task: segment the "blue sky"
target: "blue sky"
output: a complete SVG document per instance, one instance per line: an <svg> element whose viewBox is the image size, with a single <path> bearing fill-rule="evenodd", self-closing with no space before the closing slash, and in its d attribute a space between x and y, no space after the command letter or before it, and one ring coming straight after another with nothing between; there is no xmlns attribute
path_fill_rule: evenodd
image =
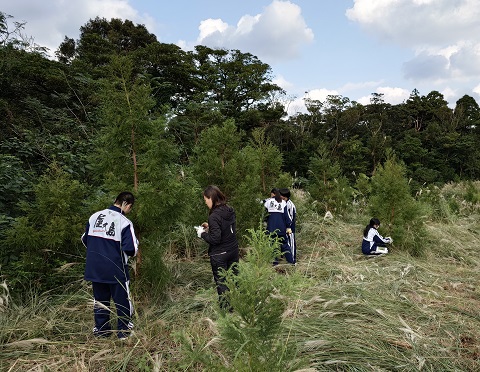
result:
<svg viewBox="0 0 480 372"><path fill-rule="evenodd" d="M198 44L250 52L272 67L274 81L287 91L286 102L291 113L304 110L303 97L324 101L327 94L337 94L367 105L371 93L382 93L386 102L396 104L406 100L414 88L424 96L434 89L441 92L452 108L459 98L468 93L480 103L480 1L476 0L229 0L176 0L172 1L122 0L53 0L45 1L23 0L0 0L0 11L12 15L14 20L27 22L25 33L34 37L36 43L55 51L65 36L78 38L80 27L96 16L127 19L145 25L161 42L177 44L188 51Z"/></svg>

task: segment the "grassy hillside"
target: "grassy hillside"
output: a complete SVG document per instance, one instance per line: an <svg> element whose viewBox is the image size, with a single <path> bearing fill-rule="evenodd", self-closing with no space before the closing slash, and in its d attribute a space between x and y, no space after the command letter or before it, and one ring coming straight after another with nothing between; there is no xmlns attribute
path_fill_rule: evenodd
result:
<svg viewBox="0 0 480 372"><path fill-rule="evenodd" d="M368 259L360 253L361 232L369 217L359 216L324 221L322 217L309 212L302 216L299 235L299 262L296 267L282 266L270 274L290 282L292 289L287 298L278 342L292 348L291 361L284 364L289 370L353 371L477 371L480 364L480 314L479 215L473 214L447 222L428 222L427 254L423 257L414 258L392 246L391 254ZM136 316L136 334L126 343L115 339L97 340L92 337L92 299L89 285L80 280L62 295L32 294L28 305L21 306L11 301L6 303L6 290L3 286L0 320L0 371L132 371L233 370L232 355L225 352L219 323L235 319L235 312L225 318L219 312L208 261L205 256L187 260L172 259L167 260L172 273L172 283L164 300L153 304L152 296L135 296ZM142 291L134 288L134 294Z"/></svg>

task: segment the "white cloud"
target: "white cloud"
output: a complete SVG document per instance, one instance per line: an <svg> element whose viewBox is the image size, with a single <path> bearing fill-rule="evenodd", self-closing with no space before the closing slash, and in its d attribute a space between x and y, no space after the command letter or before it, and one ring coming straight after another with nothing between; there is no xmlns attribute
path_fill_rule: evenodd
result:
<svg viewBox="0 0 480 372"><path fill-rule="evenodd" d="M277 85L286 91L292 89L294 86L294 84L288 81L282 76L280 75L273 79L272 78L272 83Z"/></svg>
<svg viewBox="0 0 480 372"><path fill-rule="evenodd" d="M354 0L354 6L346 11L346 15L350 20L358 22L365 29L383 39L412 47L426 45L444 46L450 44L454 44L460 39L478 38L480 33L480 24L478 20L480 16L480 2L476 0L437 0L433 1L407 0Z"/></svg>
<svg viewBox="0 0 480 372"><path fill-rule="evenodd" d="M452 72L455 76L463 77L466 76L480 76L480 42L474 45L468 43L451 55L450 61Z"/></svg>
<svg viewBox="0 0 480 372"><path fill-rule="evenodd" d="M34 36L35 43L41 46L49 48L52 55L66 36L78 40L80 27L84 25L90 20L98 16L103 17L109 20L113 18L128 19L135 23L144 24L151 33L155 27L155 23L151 17L146 15L141 15L130 5L128 0L71 0L67 1L59 0L40 1L22 0L7 1L2 6L1 11L12 16L14 21L22 21L26 22L24 34Z"/></svg>
<svg viewBox="0 0 480 372"><path fill-rule="evenodd" d="M448 84L468 84L468 80L480 78L480 11L480 1L472 0L354 0L354 6L346 11L347 18L358 23L361 27L379 39L388 43L394 43L411 49L414 54L413 58L403 64L404 77L418 84L428 82L433 85Z"/></svg>
<svg viewBox="0 0 480 372"><path fill-rule="evenodd" d="M378 87L374 93L383 94L383 101L393 105L400 104L410 97L410 92L405 89L396 87ZM356 101L364 105L370 104L371 102L372 94L365 96L361 97Z"/></svg>
<svg viewBox="0 0 480 372"><path fill-rule="evenodd" d="M327 96L332 95L339 95L339 92L336 90L331 90L323 88L319 88L321 89L314 89L309 91L305 93L305 98L313 100L321 101L322 102L326 101Z"/></svg>
<svg viewBox="0 0 480 372"><path fill-rule="evenodd" d="M199 28L200 33L197 42L200 43L206 39L211 39L215 44L211 46L221 46L224 42L225 35L230 33L234 30L220 19L209 19L201 21Z"/></svg>
<svg viewBox="0 0 480 372"><path fill-rule="evenodd" d="M447 87L440 92L443 95L445 100L451 104L449 105L453 105L453 102L457 100L459 97L459 95L456 89L453 89L449 87Z"/></svg>
<svg viewBox="0 0 480 372"><path fill-rule="evenodd" d="M383 98L385 102L392 104L397 104L401 103L407 99L408 99L411 93L411 92L405 89L396 87L381 87L377 88L376 93L383 94Z"/></svg>
<svg viewBox="0 0 480 372"><path fill-rule="evenodd" d="M313 89L309 91L305 92L305 94L300 97L293 99L287 106L287 114L292 115L299 113L308 113L305 105L305 100L312 100L316 101L325 102L328 95L339 95L339 92L335 90L331 90L323 88L318 89Z"/></svg>
<svg viewBox="0 0 480 372"><path fill-rule="evenodd" d="M480 84L476 85L473 89L473 93L477 94L480 98Z"/></svg>
<svg viewBox="0 0 480 372"><path fill-rule="evenodd" d="M262 13L254 16L246 15L241 18L234 27L218 19L209 19L202 21L199 28L200 33L196 43L206 45L210 47L223 47L229 49L237 49L250 52L258 57L263 61L270 63L286 60L293 59L299 56L301 47L313 41L313 31L307 27L299 6L288 1L275 0L266 7Z"/></svg>
<svg viewBox="0 0 480 372"><path fill-rule="evenodd" d="M364 91L369 88L372 93L382 94L384 102L392 104L398 104L402 102L409 97L410 93L407 89L396 87L381 86L384 84L384 80L377 81L368 81L356 83L348 83L343 86L339 89L342 95L349 97L353 96L357 91ZM357 99L352 99L361 104L366 105L371 103L372 94L361 96L361 97Z"/></svg>
<svg viewBox="0 0 480 372"><path fill-rule="evenodd" d="M287 114L290 116L300 113L307 113L307 110L304 101L305 97L300 97L302 98L296 98L289 102L285 105L286 107Z"/></svg>

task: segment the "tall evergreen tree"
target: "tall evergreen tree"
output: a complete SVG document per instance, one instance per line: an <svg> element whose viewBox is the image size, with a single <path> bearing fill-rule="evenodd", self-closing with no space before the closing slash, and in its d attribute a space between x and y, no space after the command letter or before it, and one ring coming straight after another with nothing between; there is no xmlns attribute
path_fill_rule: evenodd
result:
<svg viewBox="0 0 480 372"><path fill-rule="evenodd" d="M392 236L395 242L395 246L406 251L416 256L423 254L425 233L422 207L412 196L408 180L405 175L405 166L396 159L394 155L390 155L383 165L379 165L371 179L371 194L368 205L371 216L379 218L381 222L386 235Z"/></svg>

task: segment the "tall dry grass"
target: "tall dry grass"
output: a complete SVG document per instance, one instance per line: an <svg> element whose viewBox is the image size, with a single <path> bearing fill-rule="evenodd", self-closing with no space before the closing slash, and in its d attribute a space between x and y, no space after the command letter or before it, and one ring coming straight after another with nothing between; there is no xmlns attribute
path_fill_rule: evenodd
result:
<svg viewBox="0 0 480 372"><path fill-rule="evenodd" d="M426 257L414 258L392 247L391 254L374 258L365 258L360 251L361 232L369 216L350 215L347 222L334 216L332 221L310 212L302 214L298 240L299 254L298 265L277 273L293 280L297 293L289 299L287 308L283 315L284 339L295 342L298 351L296 357L306 370L335 371L478 371L480 361L480 278L479 261L480 233L478 215L471 214L447 221L431 221L427 223ZM222 347L222 337L216 324L220 316L208 260L204 256L180 260L170 254L167 263L173 279L165 297L159 303L156 295L134 296L143 291L133 289L136 311L134 336L126 343L113 339L97 340L91 334L93 317L90 286L79 281L76 291L68 291L63 295L31 294L29 303L20 305L11 300L0 309L0 371L202 371L215 357L219 370L229 370L230 363ZM299 211L307 209L299 202Z"/></svg>

